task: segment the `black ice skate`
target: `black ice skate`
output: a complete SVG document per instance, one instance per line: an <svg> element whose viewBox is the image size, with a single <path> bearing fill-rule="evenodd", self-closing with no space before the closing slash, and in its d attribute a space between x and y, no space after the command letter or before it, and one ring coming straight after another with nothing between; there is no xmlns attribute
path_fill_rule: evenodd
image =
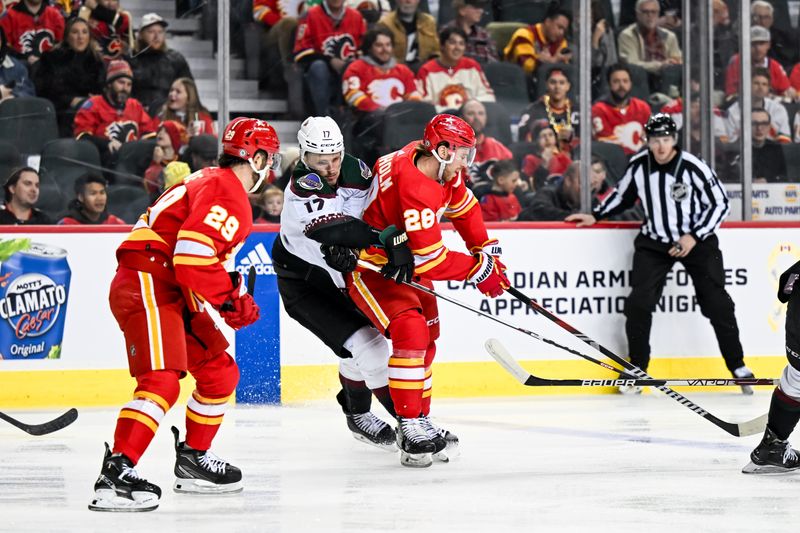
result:
<svg viewBox="0 0 800 533"><path fill-rule="evenodd" d="M243 490L241 470L219 458L209 451L194 450L179 441L179 430L173 426L172 430L175 440L176 460L174 470L176 478L173 488L175 492L188 493L214 494L239 492Z"/></svg>
<svg viewBox="0 0 800 533"><path fill-rule="evenodd" d="M435 446L428 436L423 426L420 418L398 418L397 437L397 444L400 449L401 453L400 461L403 466L419 468L429 467L432 463L432 454L435 450Z"/></svg>
<svg viewBox="0 0 800 533"><path fill-rule="evenodd" d="M792 449L788 441L779 439L768 427L761 442L757 447L750 455L751 462L742 469L742 472L748 474L778 474L787 473L800 468L800 457L797 450Z"/></svg>
<svg viewBox="0 0 800 533"><path fill-rule="evenodd" d="M397 451L395 431L391 426L370 412L358 414L346 414L347 425L355 439L388 451Z"/></svg>
<svg viewBox="0 0 800 533"><path fill-rule="evenodd" d="M748 368L745 365L734 370L733 375L736 378L753 378L755 377L752 371ZM752 386L748 385L740 385L743 395L753 395L753 390Z"/></svg>
<svg viewBox="0 0 800 533"><path fill-rule="evenodd" d="M141 512L154 510L158 507L161 494L161 489L157 486L138 476L130 459L124 455L112 455L107 442L105 448L105 453L100 474L94 486L95 497L87 507L91 510L96 511L119 512Z"/></svg>
<svg viewBox="0 0 800 533"><path fill-rule="evenodd" d="M427 415L421 415L420 418L422 426L428 436L435 446L433 458L448 463L450 459L458 456L458 452L459 440L457 436L445 429L436 426Z"/></svg>

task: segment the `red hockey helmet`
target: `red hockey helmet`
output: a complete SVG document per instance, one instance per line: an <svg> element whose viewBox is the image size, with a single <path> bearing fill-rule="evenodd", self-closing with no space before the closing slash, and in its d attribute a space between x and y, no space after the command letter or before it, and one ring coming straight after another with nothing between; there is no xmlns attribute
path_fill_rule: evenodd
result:
<svg viewBox="0 0 800 533"><path fill-rule="evenodd" d="M474 131L470 125L462 119L452 115L446 114L441 114L435 116L426 126L424 133L424 144L427 149L433 151L442 143L446 143L449 148L465 147L472 148L476 146L476 140Z"/></svg>
<svg viewBox="0 0 800 533"><path fill-rule="evenodd" d="M251 118L241 117L233 120L227 125L223 134L222 143L223 153L246 160L251 160L259 149L271 154L277 154L280 149L280 143L274 128L267 121Z"/></svg>

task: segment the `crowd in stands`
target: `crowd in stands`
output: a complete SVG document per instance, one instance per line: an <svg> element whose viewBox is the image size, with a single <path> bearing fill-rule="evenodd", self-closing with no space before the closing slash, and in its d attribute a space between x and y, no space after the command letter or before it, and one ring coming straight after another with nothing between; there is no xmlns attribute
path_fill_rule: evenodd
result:
<svg viewBox="0 0 800 533"><path fill-rule="evenodd" d="M303 115L332 115L344 131L348 150L372 165L378 157L396 148L403 121L425 123L435 112L461 115L477 133L477 154L468 178L488 220L560 220L579 209L579 113L577 108L574 27L570 1L506 2L502 0L439 0L437 18L429 12L427 0L252 0L252 22L259 30L261 46L249 51L258 55L261 88L302 100ZM82 175L71 176L68 185L51 176L53 169L25 167L12 173L5 185L4 223L114 223L123 221L105 211L119 188L137 188L148 201L195 170L214 164L217 133L213 116L202 104L187 59L169 46L169 22L158 13L146 13L136 22L120 0L7 0L0 18L0 106L10 100L37 97L49 100L56 113L59 137L73 139L91 153ZM692 79L690 127L683 127L681 24L680 0L620 0L619 18L613 17L610 0L591 1L592 194L599 202L621 176L627 158L644 147L644 124L655 110L671 113L696 150L700 136L699 83ZM786 2L754 0L749 14L752 69L754 179L759 182L795 181L797 169L786 167L785 148L800 142L800 42L783 15ZM716 170L725 182L739 180L737 143L740 136L741 112L738 98L739 38L730 0L713 0L715 112ZM293 167L287 165L263 194L253 198L254 220L278 222L282 201L281 189ZM55 181L61 197L59 213L36 210L41 179L43 195L53 193L45 184ZM619 218L636 219L642 212L633 210Z"/></svg>

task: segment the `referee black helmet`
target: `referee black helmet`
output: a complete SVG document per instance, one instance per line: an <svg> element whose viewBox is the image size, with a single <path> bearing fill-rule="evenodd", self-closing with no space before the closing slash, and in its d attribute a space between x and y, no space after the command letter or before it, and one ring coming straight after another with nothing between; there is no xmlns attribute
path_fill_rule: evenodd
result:
<svg viewBox="0 0 800 533"><path fill-rule="evenodd" d="M666 113L657 113L650 117L647 122L644 129L648 138L671 136L677 138L677 126L674 120Z"/></svg>

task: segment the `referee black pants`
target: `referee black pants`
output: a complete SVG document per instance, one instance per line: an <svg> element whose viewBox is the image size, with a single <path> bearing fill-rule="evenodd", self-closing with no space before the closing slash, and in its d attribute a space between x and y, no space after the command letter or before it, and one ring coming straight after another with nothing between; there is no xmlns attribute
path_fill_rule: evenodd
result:
<svg viewBox="0 0 800 533"><path fill-rule="evenodd" d="M697 243L687 257L678 260L667 254L672 245L661 243L640 234L636 237L631 282L632 290L625 303L626 331L631 362L646 371L650 360L650 345L649 341L652 323L652 315L661 296L667 275L676 261L681 261L694 284L697 300L703 315L710 320L727 367L731 372L744 365L743 351L739 338L739 332L734 312L734 303L725 289L723 261L717 237L713 235Z"/></svg>

